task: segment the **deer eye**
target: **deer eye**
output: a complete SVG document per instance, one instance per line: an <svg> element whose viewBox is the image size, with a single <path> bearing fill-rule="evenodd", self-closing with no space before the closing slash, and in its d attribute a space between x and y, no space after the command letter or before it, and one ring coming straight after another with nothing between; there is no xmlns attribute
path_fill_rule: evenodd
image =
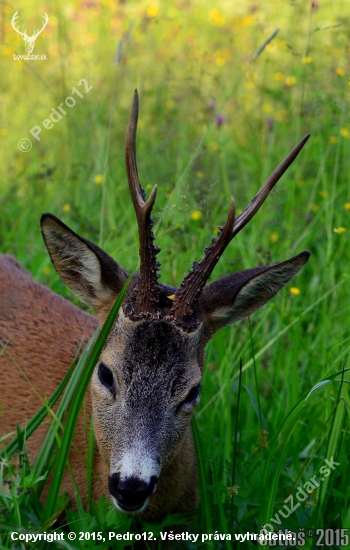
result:
<svg viewBox="0 0 350 550"><path fill-rule="evenodd" d="M111 371L104 363L100 363L99 365L98 374L99 379L102 384L108 388L108 389L113 391L113 375Z"/></svg>
<svg viewBox="0 0 350 550"><path fill-rule="evenodd" d="M200 390L200 384L198 384L192 388L189 392L186 398L182 401L178 407L178 411L182 408L186 408L187 405L192 405L197 404L198 400L199 400Z"/></svg>

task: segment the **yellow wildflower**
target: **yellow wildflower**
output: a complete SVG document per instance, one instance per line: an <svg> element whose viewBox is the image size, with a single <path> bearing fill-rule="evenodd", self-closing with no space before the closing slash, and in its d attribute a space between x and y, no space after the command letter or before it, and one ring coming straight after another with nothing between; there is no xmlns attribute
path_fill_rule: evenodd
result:
<svg viewBox="0 0 350 550"><path fill-rule="evenodd" d="M215 26L223 26L225 23L225 18L220 12L218 9L211 9L209 13L210 19L210 23Z"/></svg>
<svg viewBox="0 0 350 550"><path fill-rule="evenodd" d="M283 73L279 72L274 75L274 79L277 81L281 81L285 78L284 77Z"/></svg>
<svg viewBox="0 0 350 550"><path fill-rule="evenodd" d="M278 232L275 231L271 233L270 238L270 242L274 243L278 241L279 240L279 236Z"/></svg>
<svg viewBox="0 0 350 550"><path fill-rule="evenodd" d="M350 134L349 130L345 127L343 128L341 128L340 133L343 138L348 139L350 138Z"/></svg>
<svg viewBox="0 0 350 550"><path fill-rule="evenodd" d="M43 273L46 275L49 275L51 272L51 268L48 266L47 266L43 269Z"/></svg>
<svg viewBox="0 0 350 550"><path fill-rule="evenodd" d="M344 208L346 211L350 211L350 202L348 202L344 204Z"/></svg>
<svg viewBox="0 0 350 550"><path fill-rule="evenodd" d="M346 232L346 228L344 227L339 227L337 228L333 228L333 232L337 233L338 234L342 234Z"/></svg>
<svg viewBox="0 0 350 550"><path fill-rule="evenodd" d="M290 289L290 293L294 296L296 296L300 295L300 289L296 287L291 287Z"/></svg>
<svg viewBox="0 0 350 550"><path fill-rule="evenodd" d="M221 56L218 56L215 61L218 66L223 66L226 62L225 58Z"/></svg>
<svg viewBox="0 0 350 550"><path fill-rule="evenodd" d="M159 11L159 7L157 5L153 4L152 4L148 6L146 12L147 10L147 15L149 18L153 18L157 16Z"/></svg>
<svg viewBox="0 0 350 550"><path fill-rule="evenodd" d="M313 59L309 56L305 56L307 57L302 58L302 62L305 64L309 64L313 62Z"/></svg>
<svg viewBox="0 0 350 550"><path fill-rule="evenodd" d="M342 67L338 67L336 70L337 75L340 76L344 76L346 73L345 69Z"/></svg>
<svg viewBox="0 0 350 550"><path fill-rule="evenodd" d="M338 137L334 136L330 136L329 139L329 143L334 144L338 142Z"/></svg>
<svg viewBox="0 0 350 550"><path fill-rule="evenodd" d="M192 211L190 216L191 220L197 221L201 219L202 218L202 214L201 211L197 210L193 210L195 211Z"/></svg>
<svg viewBox="0 0 350 550"><path fill-rule="evenodd" d="M67 203L63 205L63 210L67 212L71 210L71 205Z"/></svg>
<svg viewBox="0 0 350 550"><path fill-rule="evenodd" d="M325 199L326 198L329 196L329 192L326 190L322 190L320 193L321 198Z"/></svg>
<svg viewBox="0 0 350 550"><path fill-rule="evenodd" d="M6 136L8 132L7 129L0 129L0 136L4 137Z"/></svg>
<svg viewBox="0 0 350 550"><path fill-rule="evenodd" d="M204 173L201 171L196 171L195 175L196 175L197 178L202 179L204 177Z"/></svg>
<svg viewBox="0 0 350 550"><path fill-rule="evenodd" d="M287 86L293 86L296 82L296 78L292 76L288 76L285 81Z"/></svg>
<svg viewBox="0 0 350 550"><path fill-rule="evenodd" d="M94 183L97 185L101 185L103 183L104 179L103 175L101 174L97 174L94 178Z"/></svg>
<svg viewBox="0 0 350 550"><path fill-rule="evenodd" d="M242 23L241 21L242 26L248 26L252 25L254 21L254 17L250 16L244 16L242 19Z"/></svg>

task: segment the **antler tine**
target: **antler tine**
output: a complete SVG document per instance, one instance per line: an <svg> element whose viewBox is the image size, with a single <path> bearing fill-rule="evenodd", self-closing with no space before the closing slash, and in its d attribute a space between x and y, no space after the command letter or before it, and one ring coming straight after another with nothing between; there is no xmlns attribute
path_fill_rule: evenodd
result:
<svg viewBox="0 0 350 550"><path fill-rule="evenodd" d="M234 228L232 234L231 239L250 221L259 209L275 185L297 156L311 135L307 134L293 149L274 171L265 182L259 191L249 204L237 218L236 217Z"/></svg>
<svg viewBox="0 0 350 550"><path fill-rule="evenodd" d="M44 21L41 29L39 29L35 32L34 30L33 36L35 36L37 37L45 28L46 27L49 20L49 18L47 14L45 13L43 17L44 19Z"/></svg>
<svg viewBox="0 0 350 550"><path fill-rule="evenodd" d="M18 27L15 26L17 21L19 17L19 11L17 10L13 16L11 22L12 26L17 33L24 37L26 36L26 31L23 32L18 29L20 29L19 25Z"/></svg>
<svg viewBox="0 0 350 550"><path fill-rule="evenodd" d="M235 211L234 200L231 196L231 205L228 217L224 227L219 226L220 232L218 238L212 240L212 245L205 249L205 257L199 262L194 262L192 270L186 276L176 292L172 312L174 316L183 328L190 330L198 325L198 321L193 314L193 309L195 302L206 283L207 280L226 247L232 239L253 217L263 203L274 186L297 156L311 135L309 133L299 142L270 176L265 182L257 194L242 213L236 218L234 217Z"/></svg>
<svg viewBox="0 0 350 550"><path fill-rule="evenodd" d="M137 89L135 90L131 114L126 135L126 144L125 155L127 175L130 189L138 224L140 248L140 277L138 285L136 301L133 306L137 313L142 314L152 313L158 300L158 288L157 279L160 275L156 273L161 265L156 260L156 255L161 250L153 245L154 236L151 230L154 221L150 218L151 211L155 202L157 189L157 185L155 185L147 201L145 201L145 192L142 188L139 181L136 160L136 136L139 106Z"/></svg>
<svg viewBox="0 0 350 550"><path fill-rule="evenodd" d="M196 326L198 322L192 315L195 302L201 292L220 257L231 240L235 221L235 205L234 198L231 196L231 202L227 220L224 226L220 231L217 238L212 238L212 244L205 249L205 256L200 262L194 262L192 270L186 276L176 292L172 309L172 313L184 328L190 330Z"/></svg>

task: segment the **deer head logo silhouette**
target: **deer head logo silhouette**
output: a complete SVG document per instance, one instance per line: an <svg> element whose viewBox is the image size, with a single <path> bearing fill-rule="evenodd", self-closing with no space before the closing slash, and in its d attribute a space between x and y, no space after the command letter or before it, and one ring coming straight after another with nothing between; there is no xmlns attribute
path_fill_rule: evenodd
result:
<svg viewBox="0 0 350 550"><path fill-rule="evenodd" d="M28 54L32 53L34 49L36 39L46 26L48 22L49 18L47 14L44 15L44 20L42 28L39 30L34 31L32 35L30 36L27 35L27 29L23 32L19 31L20 27L16 27L16 23L19 16L19 12L17 10L13 16L13 17L11 22L12 26L17 33L19 33L25 42L26 50Z"/></svg>

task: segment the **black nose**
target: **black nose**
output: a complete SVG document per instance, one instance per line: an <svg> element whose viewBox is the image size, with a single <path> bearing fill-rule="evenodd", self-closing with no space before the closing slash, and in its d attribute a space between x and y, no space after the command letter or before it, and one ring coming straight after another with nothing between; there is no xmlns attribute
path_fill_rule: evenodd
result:
<svg viewBox="0 0 350 550"><path fill-rule="evenodd" d="M116 498L121 508L131 511L140 508L148 497L154 492L157 480L157 476L152 476L149 484L148 484L136 477L129 477L122 481L120 479L120 473L118 472L111 475L108 482L110 494Z"/></svg>

